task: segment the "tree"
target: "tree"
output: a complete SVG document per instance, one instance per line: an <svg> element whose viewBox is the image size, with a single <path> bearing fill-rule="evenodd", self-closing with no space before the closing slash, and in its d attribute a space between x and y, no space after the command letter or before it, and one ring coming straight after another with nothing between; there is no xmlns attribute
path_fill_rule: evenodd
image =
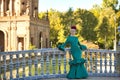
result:
<svg viewBox="0 0 120 80"><path fill-rule="evenodd" d="M103 0L102 5L103 9L104 8L112 7L113 11L114 9L115 11L118 4L118 0Z"/></svg>
<svg viewBox="0 0 120 80"><path fill-rule="evenodd" d="M72 8L68 8L70 9L66 12L65 12L61 15L62 21L61 23L63 24L65 32L64 33L65 36L68 36L69 34L70 26L73 25L74 25L74 19L73 12Z"/></svg>
<svg viewBox="0 0 120 80"><path fill-rule="evenodd" d="M81 34L81 35L85 40L90 41L95 41L96 39L96 34L94 30L94 29L98 22L97 18L96 18L92 12L82 9L78 9L76 12L76 15L77 19L80 19L81 26L81 30L79 34ZM79 22L79 21L78 20L78 22Z"/></svg>
<svg viewBox="0 0 120 80"><path fill-rule="evenodd" d="M64 34L64 28L63 30L64 27L61 23L62 20L60 16L61 16L61 13L55 10L52 10L52 8L49 12L50 28L50 40L52 43L53 47L56 47L57 44L60 43L64 42L65 39Z"/></svg>
<svg viewBox="0 0 120 80"><path fill-rule="evenodd" d="M60 29L58 33L58 38L57 36L58 42L58 44L61 43L65 42L64 30L62 29Z"/></svg>
<svg viewBox="0 0 120 80"><path fill-rule="evenodd" d="M110 7L109 8L105 8L101 10L99 18L98 17L99 22L96 28L95 29L96 33L97 31L97 40L99 44L103 44L105 49L106 47L107 49L112 46L113 42L113 41L115 38L115 26L114 17L115 13L113 9Z"/></svg>

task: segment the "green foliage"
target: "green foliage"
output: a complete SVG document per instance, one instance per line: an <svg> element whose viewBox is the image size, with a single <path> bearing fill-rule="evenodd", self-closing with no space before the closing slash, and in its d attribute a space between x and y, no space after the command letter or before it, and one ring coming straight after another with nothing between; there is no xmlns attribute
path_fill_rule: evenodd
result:
<svg viewBox="0 0 120 80"><path fill-rule="evenodd" d="M120 9L116 14L116 19L117 17L116 22L119 27L120 25Z"/></svg>
<svg viewBox="0 0 120 80"><path fill-rule="evenodd" d="M64 27L62 23L61 25L61 22L62 20L60 16L63 15L59 12L54 10L50 10L49 13L50 27L50 40L52 43L52 47L57 47L55 46L59 43L63 43L65 41L64 32L64 28L63 30Z"/></svg>
<svg viewBox="0 0 120 80"><path fill-rule="evenodd" d="M85 40L91 41L95 41L96 39L96 34L94 30L94 29L98 22L97 18L96 18L92 12L82 9L79 9L75 12L77 13L76 17L81 19L81 30L79 34L81 34L82 38L83 36ZM79 23L80 22L76 23L79 24ZM86 32L87 32L87 33L86 34Z"/></svg>
<svg viewBox="0 0 120 80"><path fill-rule="evenodd" d="M33 50L37 48L36 47L30 43L29 48L29 50Z"/></svg>
<svg viewBox="0 0 120 80"><path fill-rule="evenodd" d="M108 49L111 45L112 47L113 41L115 38L115 26L116 28L115 22L116 24L115 19L115 13L113 9L111 8L105 8L103 9L102 9L100 13L99 12L100 16L98 18L99 21L97 26L96 26L95 30L97 33L97 42L104 45L104 47L102 47Z"/></svg>
<svg viewBox="0 0 120 80"><path fill-rule="evenodd" d="M117 26L119 26L120 24L120 11L116 9L116 5L118 4L118 0L103 0L102 7L101 5L97 5L95 4L92 9L88 10L77 8L79 9L74 10L71 8L68 9L68 11L62 12L60 12L56 10L51 9L48 13L49 13L48 15L50 23L50 42L52 42L52 47L56 47L59 44L63 43L68 35L70 35L69 30L71 25L76 25L77 27L77 35L80 41L85 41L91 42L98 45L100 48L104 48L108 49L112 47L113 47L113 41L115 38L115 31L117 31ZM46 12L41 12L43 13L39 13L39 18L41 19L45 19L46 17ZM117 34L118 36L118 33Z"/></svg>
<svg viewBox="0 0 120 80"><path fill-rule="evenodd" d="M40 18L38 19L47 20L47 12L43 12L39 13L38 17Z"/></svg>
<svg viewBox="0 0 120 80"><path fill-rule="evenodd" d="M64 26L64 31L65 29L64 34L66 36L70 35L69 34L69 32L71 25L74 25L74 17L72 8L69 8L69 10L65 12L60 16L62 20L61 22Z"/></svg>
<svg viewBox="0 0 120 80"><path fill-rule="evenodd" d="M113 9L117 9L116 8L118 4L118 0L103 0L102 5L103 8L110 7L112 7Z"/></svg>
<svg viewBox="0 0 120 80"><path fill-rule="evenodd" d="M58 42L59 43L63 43L65 40L64 31L65 30L61 29L60 30L58 33L58 38L57 36Z"/></svg>

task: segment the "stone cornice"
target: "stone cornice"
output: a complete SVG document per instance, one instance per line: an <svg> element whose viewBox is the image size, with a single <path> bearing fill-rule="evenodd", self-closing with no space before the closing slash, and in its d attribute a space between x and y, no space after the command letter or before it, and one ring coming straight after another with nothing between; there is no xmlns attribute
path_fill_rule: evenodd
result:
<svg viewBox="0 0 120 80"><path fill-rule="evenodd" d="M49 21L45 20L41 20L38 18L36 18L28 16L22 15L24 16L10 16L0 17L0 22L4 22L15 21L19 22L20 20L20 22L23 21L30 21L30 23L34 24L39 26L40 25L48 26L49 28Z"/></svg>
<svg viewBox="0 0 120 80"><path fill-rule="evenodd" d="M0 21L29 21L30 19L30 17L28 16L6 16L4 17L0 17Z"/></svg>

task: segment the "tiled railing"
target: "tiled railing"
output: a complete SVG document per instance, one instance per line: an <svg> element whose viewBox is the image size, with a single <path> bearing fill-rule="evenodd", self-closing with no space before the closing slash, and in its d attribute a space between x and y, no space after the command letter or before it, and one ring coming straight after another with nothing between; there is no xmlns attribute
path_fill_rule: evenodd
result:
<svg viewBox="0 0 120 80"><path fill-rule="evenodd" d="M69 66L68 62L72 59L71 55L69 53L69 49L66 49L66 52L63 52L57 49L47 48L45 49L32 50L22 51L18 51L4 52L0 52L0 80L9 80L7 79L14 80L19 80L23 79L27 80L31 80L44 78L48 78L59 77L57 78L65 77L67 72L69 71ZM117 51L107 50L98 50L90 49L85 51L84 51L82 55L87 61L86 61L85 65L88 71L90 77L91 76L120 76L116 69L116 63L117 63L116 59L116 55L119 54Z"/></svg>

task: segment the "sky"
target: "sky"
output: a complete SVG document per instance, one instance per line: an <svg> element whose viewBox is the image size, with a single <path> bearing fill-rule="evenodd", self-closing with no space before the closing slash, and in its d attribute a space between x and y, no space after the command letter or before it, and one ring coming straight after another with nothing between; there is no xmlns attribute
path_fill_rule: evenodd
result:
<svg viewBox="0 0 120 80"><path fill-rule="evenodd" d="M74 11L76 8L87 9L88 10L92 8L94 4L96 4L101 5L102 1L103 0L39 0L39 12L43 12L48 10L52 8L53 9L60 11L67 11L71 6ZM120 4L120 0L119 0L119 4Z"/></svg>

